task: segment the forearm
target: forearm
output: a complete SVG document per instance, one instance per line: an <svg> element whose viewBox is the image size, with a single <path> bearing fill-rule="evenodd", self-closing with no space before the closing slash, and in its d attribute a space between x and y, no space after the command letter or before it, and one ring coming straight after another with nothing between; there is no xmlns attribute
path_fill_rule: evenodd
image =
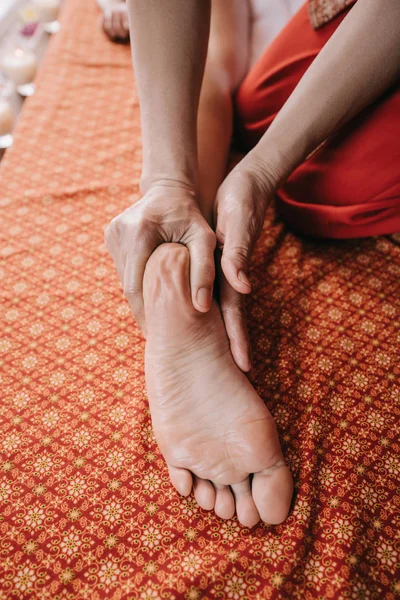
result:
<svg viewBox="0 0 400 600"><path fill-rule="evenodd" d="M142 191L146 191L152 183L164 180L179 181L193 187L197 184L197 145L196 126L199 97L207 50L210 15L210 0L170 0L163 2L156 0L128 0L133 65L138 89L141 111L143 154Z"/></svg>
<svg viewBox="0 0 400 600"><path fill-rule="evenodd" d="M201 211L211 226L212 220L213 206L217 191L224 178L226 171L232 132L232 117L233 109L231 93L221 85L214 77L206 75L203 84L198 113L198 158L199 178L198 189L199 195L198 200Z"/></svg>
<svg viewBox="0 0 400 600"><path fill-rule="evenodd" d="M261 168L265 167L275 186L281 184L299 164L337 129L374 101L400 77L400 2L396 0L359 0L321 51L307 71L259 143L251 152L256 164L259 159Z"/></svg>

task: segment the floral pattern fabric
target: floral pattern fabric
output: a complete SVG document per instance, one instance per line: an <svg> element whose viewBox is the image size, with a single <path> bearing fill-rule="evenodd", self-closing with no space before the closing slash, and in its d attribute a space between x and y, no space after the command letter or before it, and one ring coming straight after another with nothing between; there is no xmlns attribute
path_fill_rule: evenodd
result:
<svg viewBox="0 0 400 600"><path fill-rule="evenodd" d="M356 0L308 0L308 6L311 23L314 29L318 29L336 17L336 16L356 2Z"/></svg>
<svg viewBox="0 0 400 600"><path fill-rule="evenodd" d="M400 235L342 242L303 240L291 234L270 210L255 254L251 274L254 290L248 309L255 357L255 385L273 413L296 484L291 515L279 527L260 524L251 530L199 508L192 495L184 500L173 488L152 432L143 371L144 342L131 315L103 241L104 226L128 205L132 194L137 199L141 157L138 101L133 81L129 48L108 42L98 26L95 1L66 0L60 33L54 37L37 81L37 93L27 101L15 135L15 143L2 162L0 178L1 337L0 472L1 523L0 598L177 600L220 599L395 599L400 597L400 467L399 463Z"/></svg>

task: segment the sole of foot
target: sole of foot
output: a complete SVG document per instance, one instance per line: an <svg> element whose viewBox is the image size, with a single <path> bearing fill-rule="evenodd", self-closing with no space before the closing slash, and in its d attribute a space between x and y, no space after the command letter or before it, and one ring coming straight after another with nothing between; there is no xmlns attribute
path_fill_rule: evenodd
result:
<svg viewBox="0 0 400 600"><path fill-rule="evenodd" d="M147 337L145 357L146 382L153 427L157 442L168 466L171 481L179 493L186 497L193 489L196 500L204 510L213 510L223 519L230 519L236 511L239 523L250 528L261 520L269 524L277 524L284 521L289 512L293 490L292 477L283 457L274 420L265 404L233 360L220 311L216 301L208 313L199 313L192 305L189 280L190 259L188 249L181 244L167 243L157 248L147 263L144 279L144 296ZM249 477L253 473L252 484Z"/></svg>

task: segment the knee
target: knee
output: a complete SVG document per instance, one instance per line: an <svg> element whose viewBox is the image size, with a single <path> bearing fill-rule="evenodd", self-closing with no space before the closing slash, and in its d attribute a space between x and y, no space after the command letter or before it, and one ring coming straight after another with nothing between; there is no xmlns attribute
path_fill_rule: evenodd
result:
<svg viewBox="0 0 400 600"><path fill-rule="evenodd" d="M259 81L250 73L244 80L238 89L235 95L235 109L236 121L239 128L239 132L243 137L245 142L251 147L255 145L266 130L276 115L276 110L273 95L270 91L259 85Z"/></svg>
<svg viewBox="0 0 400 600"><path fill-rule="evenodd" d="M259 140L271 124L285 102L288 96L288 86L284 76L279 81L273 76L263 70L262 65L256 65L248 74L239 87L234 98L234 109L239 131L242 136L249 147L253 147Z"/></svg>

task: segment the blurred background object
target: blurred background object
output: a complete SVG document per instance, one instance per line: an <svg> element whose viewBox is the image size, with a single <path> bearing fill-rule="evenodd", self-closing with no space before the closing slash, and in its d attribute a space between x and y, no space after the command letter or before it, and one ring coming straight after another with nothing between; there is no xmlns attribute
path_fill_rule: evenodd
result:
<svg viewBox="0 0 400 600"><path fill-rule="evenodd" d="M15 125L25 97L32 96L35 90L34 80L41 60L45 53L50 37L61 28L58 19L62 0L1 0L0 5L0 159L6 147L12 144L12 130Z"/></svg>
<svg viewBox="0 0 400 600"><path fill-rule="evenodd" d="M40 21L43 23L44 30L48 33L55 33L59 31L60 25L58 19L61 4L61 0L34 0L34 4L38 11Z"/></svg>

